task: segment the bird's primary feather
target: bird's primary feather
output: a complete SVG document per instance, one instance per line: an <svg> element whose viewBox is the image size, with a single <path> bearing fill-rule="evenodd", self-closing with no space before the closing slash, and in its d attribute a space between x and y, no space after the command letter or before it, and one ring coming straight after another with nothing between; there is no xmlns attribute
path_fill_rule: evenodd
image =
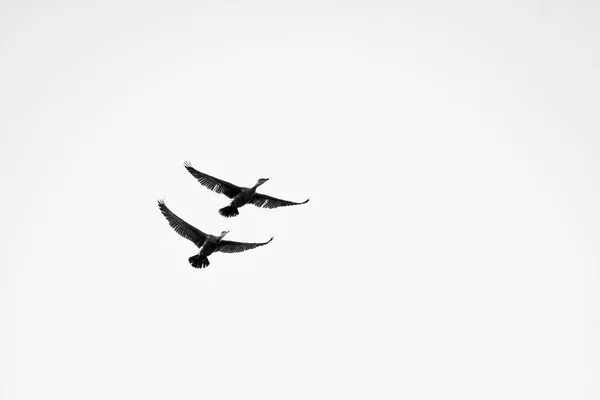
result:
<svg viewBox="0 0 600 400"><path fill-rule="evenodd" d="M190 162L186 161L184 165L188 172L196 178L200 184L213 191L220 194L223 194L230 198L233 198L241 192L241 188L233 184L226 181L222 180L201 172L193 168Z"/></svg>
<svg viewBox="0 0 600 400"><path fill-rule="evenodd" d="M176 215L168 208L163 200L159 200L158 202L161 213L165 216L169 224L178 234L187 239L191 241L198 246L202 245L206 239L207 235L206 234L185 221Z"/></svg>

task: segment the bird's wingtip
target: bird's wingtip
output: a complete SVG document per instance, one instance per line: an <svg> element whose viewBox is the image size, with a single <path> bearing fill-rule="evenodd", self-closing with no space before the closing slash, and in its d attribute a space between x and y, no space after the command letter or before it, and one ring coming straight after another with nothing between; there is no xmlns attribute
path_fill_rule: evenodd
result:
<svg viewBox="0 0 600 400"><path fill-rule="evenodd" d="M185 166L183 167L189 168L193 167L192 166L191 162L187 160L186 160L183 165Z"/></svg>
<svg viewBox="0 0 600 400"><path fill-rule="evenodd" d="M305 204L308 203L310 199L308 198L301 204Z"/></svg>

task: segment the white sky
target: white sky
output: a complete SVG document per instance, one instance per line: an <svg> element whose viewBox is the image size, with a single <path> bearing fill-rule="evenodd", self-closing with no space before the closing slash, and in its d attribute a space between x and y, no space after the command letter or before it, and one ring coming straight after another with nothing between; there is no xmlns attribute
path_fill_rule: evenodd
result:
<svg viewBox="0 0 600 400"><path fill-rule="evenodd" d="M597 2L547 1L506 2L244 1L143 2L139 1L4 1L0 7L0 169L2 173L0 279L0 397L4 399L400 399L600 399L600 206L600 144L598 110L600 103L600 9ZM245 207L236 219L224 219L216 213L228 200L201 187L182 167L187 159L199 170L245 186L264 176L272 179L260 189L271 195L297 201L312 198L306 206L269 210ZM230 240L261 241L276 236L268 246L241 254L214 254L209 268L195 271L186 260L198 250L170 229L155 203L162 197L176 214L208 233L230 230Z"/></svg>

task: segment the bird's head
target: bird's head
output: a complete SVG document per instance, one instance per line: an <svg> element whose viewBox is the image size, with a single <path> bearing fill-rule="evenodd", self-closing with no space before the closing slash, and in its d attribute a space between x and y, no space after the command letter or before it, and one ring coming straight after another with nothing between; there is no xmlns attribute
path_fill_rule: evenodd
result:
<svg viewBox="0 0 600 400"><path fill-rule="evenodd" d="M258 180L256 186L259 186L265 183L270 179L268 178L262 178Z"/></svg>
<svg viewBox="0 0 600 400"><path fill-rule="evenodd" d="M222 238L230 232L228 231L222 231L220 237Z"/></svg>

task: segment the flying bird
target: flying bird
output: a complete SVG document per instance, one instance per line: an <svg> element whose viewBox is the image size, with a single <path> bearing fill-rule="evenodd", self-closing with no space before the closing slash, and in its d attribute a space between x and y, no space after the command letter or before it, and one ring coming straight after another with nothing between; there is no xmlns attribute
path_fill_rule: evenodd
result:
<svg viewBox="0 0 600 400"><path fill-rule="evenodd" d="M218 236L207 234L201 231L177 216L168 208L163 200L159 200L158 203L161 213L165 216L169 224L178 234L194 243L200 250L198 254L189 258L188 261L194 268L206 268L210 263L207 257L215 252L232 253L237 253L256 248L270 243L273 239L273 236L269 241L262 243L247 243L224 240L222 239L229 231L224 231Z"/></svg>
<svg viewBox="0 0 600 400"><path fill-rule="evenodd" d="M269 209L287 206L298 205L307 203L309 199L299 203L280 199L256 192L257 188L269 180L268 178L260 178L253 187L248 188L244 187L240 187L226 181L211 176L194 169L189 161L185 161L184 166L198 181L202 185L216 193L223 194L232 200L229 205L219 210L220 214L225 217L234 217L239 214L238 209L247 204L252 204L256 206Z"/></svg>

